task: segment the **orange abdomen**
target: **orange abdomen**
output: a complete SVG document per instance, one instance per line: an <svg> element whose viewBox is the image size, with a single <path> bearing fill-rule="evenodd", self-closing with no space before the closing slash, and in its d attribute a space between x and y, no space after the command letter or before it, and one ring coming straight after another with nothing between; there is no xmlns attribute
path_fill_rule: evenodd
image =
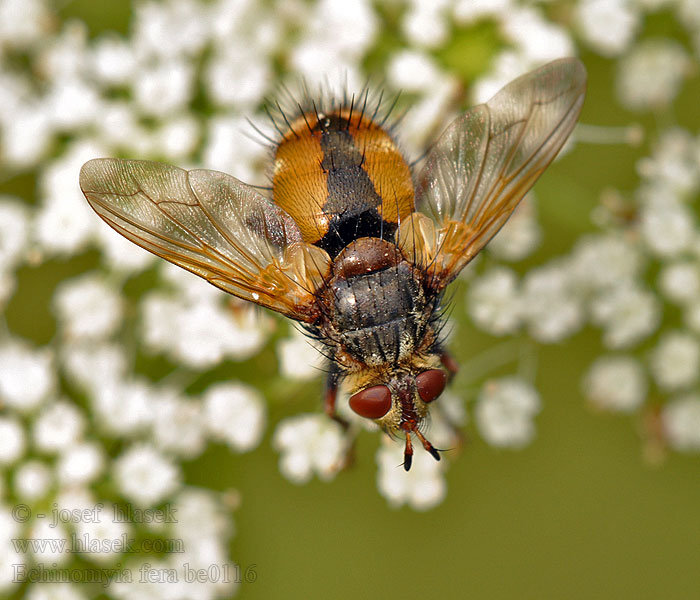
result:
<svg viewBox="0 0 700 600"><path fill-rule="evenodd" d="M304 241L322 246L334 256L355 238L362 237L385 237L392 235L400 220L409 216L414 210L414 192L410 168L390 136L378 125L368 118L344 108L327 114L305 113L293 121L276 150L273 174L273 200L298 223Z"/></svg>

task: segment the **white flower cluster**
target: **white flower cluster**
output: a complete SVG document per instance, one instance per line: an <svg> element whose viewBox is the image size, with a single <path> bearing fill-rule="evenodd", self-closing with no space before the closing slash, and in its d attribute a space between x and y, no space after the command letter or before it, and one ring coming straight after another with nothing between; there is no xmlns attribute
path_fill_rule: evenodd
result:
<svg viewBox="0 0 700 600"><path fill-rule="evenodd" d="M30 225L28 211L21 203L21 199L2 195L0 199L0 310L4 305L6 301L14 291L15 281L13 273L16 266L20 263L27 248L28 231Z"/></svg>
<svg viewBox="0 0 700 600"><path fill-rule="evenodd" d="M232 299L227 306L221 302L226 298L218 290L204 281L168 263L164 267L165 279L174 285L174 292L155 291L146 295L142 303L143 329L143 342L150 351L166 353L176 362L197 369L211 368L227 359L242 360L256 354L266 340L270 320L249 303Z"/></svg>
<svg viewBox="0 0 700 600"><path fill-rule="evenodd" d="M132 39L106 36L90 42L81 22L61 24L46 2L0 1L0 53L20 53L31 66L26 72L0 68L0 152L4 169L36 170L39 198L37 207L26 207L19 198L0 196L0 307L13 300L16 270L27 262L80 252L91 239L99 246L109 271L88 273L59 283L51 301L58 332L48 345L38 348L4 330L0 336L0 596L18 586L12 564L70 566L71 553L48 548L23 553L10 543L11 538L53 539L69 545L73 535L100 542L118 540L123 534L182 540L185 551L153 557L152 566L177 570L180 584L142 584L138 574L145 558L107 547L83 555L88 564L131 572L135 581L92 590L89 585L43 584L27 586L26 597L88 598L104 593L113 598L229 598L235 591L235 580L184 583L183 564L199 569L230 564L229 541L233 526L224 496L186 486L180 461L200 456L209 440L221 440L238 453L258 446L265 428L266 408L257 390L231 381L192 397L178 381L156 384L134 371L134 342L165 354L196 370L226 359L241 360L259 351L270 328L247 308L227 307L224 296L188 275L186 280L164 270L165 291L144 296L139 310L120 293L128 278L152 264L152 257L101 224L86 204L77 184L78 168L91 157L121 154L189 160L202 141L207 125L187 112L196 82L190 59L211 42L210 18L216 20L215 10L230 13L234 3L223 2L208 8L198 2L144 3L137 12ZM99 524L85 521L52 527L35 517L22 527L10 516L9 497L33 506L75 510L118 502L144 510L171 504L179 513L169 530L104 517ZM57 156L46 157L59 135L67 140ZM99 494L111 488L109 501ZM224 39L241 38L221 32Z"/></svg>
<svg viewBox="0 0 700 600"><path fill-rule="evenodd" d="M619 101L625 107L633 110L664 109L670 105L678 93L684 79L691 74L692 60L688 51L676 41L668 38L646 38L636 41L643 31L644 19L665 8L674 12L679 25L685 29L694 46L695 55L700 54L700 6L693 0L670 0L661 2L634 0L578 0L576 7L576 25L585 43L596 52L607 57L619 58L617 65L616 90Z"/></svg>
<svg viewBox="0 0 700 600"><path fill-rule="evenodd" d="M533 386L519 377L512 376L486 382L478 396L475 414L476 423L483 438L493 446L517 448L522 447L530 443L535 434L533 418L540 410L540 398Z"/></svg>
<svg viewBox="0 0 700 600"><path fill-rule="evenodd" d="M516 77L548 61L562 57L575 55L574 45L570 31L546 18L541 8L531 3L522 3L511 0L492 2L488 14L484 13L484 2L457 2L456 22L468 22L474 19L488 17L496 21L505 46L495 58L493 69L475 83L472 95L473 102L485 102L501 88Z"/></svg>
<svg viewBox="0 0 700 600"><path fill-rule="evenodd" d="M648 384L644 370L640 362L630 356L620 355L607 355L597 359L591 367L584 381L584 392L592 403L601 409L622 412L631 412L639 408L646 398Z"/></svg>
<svg viewBox="0 0 700 600"><path fill-rule="evenodd" d="M636 163L640 184L628 200L621 194L595 209L594 221L605 230L579 239L571 252L518 277L514 269L496 264L477 271L467 295L467 311L476 326L496 336L509 335L524 329L539 342L561 342L588 323L600 329L602 345L609 351L594 362L583 380L584 395L599 409L624 412L654 410L645 403L651 385L667 401L661 412L663 442L676 450L698 450L693 440L700 436L694 416L700 363L700 237L694 204L700 191L700 135L677 125L660 129L653 139L650 154ZM632 110L669 110L690 71L691 53L676 42L665 38L634 41L646 11L652 11L655 3L581 1L577 4L578 22L584 40L601 55L621 57L617 65L617 87L620 104ZM696 3L669 2L698 43L700 14ZM673 316L680 311L680 325Z"/></svg>
<svg viewBox="0 0 700 600"><path fill-rule="evenodd" d="M698 423L692 419L693 396L698 390L698 368L700 364L700 331L697 326L700 284L698 274L700 267L700 235L692 203L696 201L700 190L700 134L692 135L689 131L676 127L662 131L649 157L641 161L637 167L642 180L638 192L641 241L646 251L659 267L657 280L658 296L666 299L670 307L681 311L682 327L663 327L654 347L646 357L652 379L664 397L672 396L661 413L665 439L670 447L680 450L694 450L695 446L689 440L700 434L695 428ZM681 426L679 419L686 420Z"/></svg>
<svg viewBox="0 0 700 600"><path fill-rule="evenodd" d="M625 347L642 339L654 331L658 323L658 306L654 296L642 287L635 279L640 263L639 251L633 243L616 234L599 234L583 238L570 255L558 258L545 265L531 269L520 282L514 271L502 266L493 267L475 278L470 285L467 296L467 311L476 325L494 335L513 334L523 326L535 340L548 343L561 341L579 330L588 317L603 328L607 346Z"/></svg>
<svg viewBox="0 0 700 600"><path fill-rule="evenodd" d="M636 216L633 220L616 218L613 208L605 221L607 231L583 237L568 255L529 271L520 281L514 270L497 265L485 270L474 279L467 294L467 310L476 326L496 336L514 333L525 327L530 335L540 342L560 342L576 332L587 322L599 328L603 345L610 350L630 353L605 355L594 362L584 380L584 393L593 404L607 410L627 412L644 409L649 378L664 396L696 390L700 362L700 241L695 214L690 205L700 189L700 138L678 127L663 131L650 155L638 162L640 185L635 192ZM666 329L664 301L682 311L683 328ZM669 446L689 450L693 445L673 440L679 428L670 423L666 428ZM656 340L648 353L637 350L649 338ZM678 418L672 409L662 412L662 421ZM669 406L689 404L686 395L679 400L671 399ZM657 280L650 285L648 273L658 271ZM691 425L687 425L680 435L685 437Z"/></svg>
<svg viewBox="0 0 700 600"><path fill-rule="evenodd" d="M293 483L305 483L315 474L325 480L331 479L344 466L345 454L347 450L345 437L339 424L320 414L307 414L288 418L278 424L272 443L281 454L280 463L280 471Z"/></svg>
<svg viewBox="0 0 700 600"><path fill-rule="evenodd" d="M186 499L195 499L212 514L228 514L224 501L212 493L194 490L184 485L178 458L192 457L202 452L207 434L239 435L234 447L240 451L258 444L264 421L264 406L253 391L237 390L241 400L258 412L258 418L244 423L222 421L220 413L211 415L204 407L205 403L162 393L158 398L145 383L140 387L150 398L133 411L126 394L115 393L111 418L122 427L118 434L124 449L110 462L108 446L88 425L89 414L75 403L59 397L59 388L55 373L60 367L50 354L35 350L19 341L5 342L0 351L0 396L8 408L0 418L0 464L8 489L2 492L31 506L52 506L58 510L74 510L112 504L95 493L110 479L119 497L139 509L158 507L167 501L177 508ZM109 544L125 535L132 537L136 528L141 535L162 537L165 533L140 524L116 521L108 515L98 521L84 520L52 526L46 521L29 519L24 527L1 499L0 590L11 590L16 583L13 570L3 567L12 564L26 564L27 568L62 567L69 565L71 554L66 550L75 539L88 539L99 547L83 555L90 562L103 567L122 567L126 556ZM207 518L200 511L195 519L204 518L206 523L221 522L225 525L204 535L200 525L187 524L180 514L173 528L172 537L185 540L184 553L169 554L165 560L168 567L181 570L184 563L203 565L231 563L226 551L230 517ZM65 371L70 376L70 369L86 375L76 365L81 364L91 370L91 376L75 380L94 392L102 385L109 386L108 378L119 379L111 346L94 346L95 354L73 350L64 358L73 365ZM65 545L63 550L56 546L23 551L12 545L10 539L50 539ZM229 597L234 587L201 583L197 595L210 598ZM81 599L87 587L75 588L67 584L39 584L63 589ZM132 597L133 591L116 584L109 589L114 598ZM162 588L157 586L152 595L141 593L140 598L161 598ZM84 334L94 343L93 328ZM93 413L103 427L99 409ZM133 565L125 569L132 573L139 573ZM185 538L184 527L190 527L190 534Z"/></svg>
<svg viewBox="0 0 700 600"><path fill-rule="evenodd" d="M12 337L0 345L0 397L6 408L0 419L0 467L13 497L31 505L45 504L73 510L108 503L95 493L109 478L120 498L139 509L157 507L168 501L177 507L181 498L197 498L211 513L226 513L223 501L210 492L196 491L184 484L179 460L201 455L208 439L221 439L239 453L258 446L265 426L265 407L258 393L244 385L229 383L209 388L203 398L189 398L175 388L155 386L145 379L126 373L124 349L107 338L114 335L113 321L98 311L91 315L96 297L101 305L118 310L118 296L94 278L83 278L59 286L55 300L60 334L55 354L48 349L34 349L27 343ZM193 523L186 539L180 528L187 526L180 517L174 527L175 538L187 540L184 553L167 555L162 568L182 569L185 562L205 567L230 563L226 552L229 524L206 535ZM72 534L92 540L116 540L137 526L104 518L100 523L82 522L50 528L44 522L32 520L13 537L20 538L54 539L69 544ZM8 542L12 537L3 535L0 550L0 565L26 563L29 568L45 564L67 565L71 554L47 549L24 555ZM58 374L65 376L86 393L91 403L89 412L61 396ZM103 566L123 565L122 551L100 546L101 550L88 553L88 560ZM229 597L234 587L217 583L200 583L196 595L209 598ZM134 597L133 586L116 585L110 588L114 598ZM0 568L0 589L10 589L13 584L13 571ZM119 438L122 449L116 457L110 456L109 439ZM155 585L151 595L139 592L140 598L162 598L163 588ZM10 508L0 502L0 518L9 517ZM183 598L195 594L190 583L187 591L179 592ZM164 535L162 531L141 531L141 535ZM130 565L126 570L138 573L136 565ZM88 427L88 419L95 419L94 426Z"/></svg>

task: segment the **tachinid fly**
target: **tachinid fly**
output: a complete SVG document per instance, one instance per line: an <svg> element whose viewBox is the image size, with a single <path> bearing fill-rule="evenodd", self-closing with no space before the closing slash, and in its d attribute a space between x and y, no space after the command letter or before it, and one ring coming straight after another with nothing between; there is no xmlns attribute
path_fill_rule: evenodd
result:
<svg viewBox="0 0 700 600"><path fill-rule="evenodd" d="M79 184L91 207L116 231L153 253L200 276L225 291L295 319L323 345L330 360L324 404L326 412L336 419L336 396L340 385L350 393L349 405L358 415L373 420L388 434L405 437L405 470L411 467L414 436L437 461L441 455L421 431L431 404L437 400L457 367L440 340L440 300L447 285L502 227L517 205L564 144L577 121L585 96L586 71L578 59L562 59L548 64L511 82L485 104L476 106L457 118L435 142L418 172L414 172L365 100L327 110L309 105L287 121L275 148L270 195L223 173L199 169L190 171L154 162L95 158L82 167Z"/></svg>

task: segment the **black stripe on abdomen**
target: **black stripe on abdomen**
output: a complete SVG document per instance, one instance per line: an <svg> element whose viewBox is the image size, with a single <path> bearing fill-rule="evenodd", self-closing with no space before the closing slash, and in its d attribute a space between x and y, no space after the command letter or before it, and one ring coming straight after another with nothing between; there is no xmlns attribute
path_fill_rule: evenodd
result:
<svg viewBox="0 0 700 600"><path fill-rule="evenodd" d="M333 258L352 241L361 237L380 237L391 240L397 225L382 220L378 210L383 200L376 191L370 177L363 168L363 155L348 129L348 121L337 116L332 116L320 119L315 128L321 129L321 148L323 155L321 165L325 173L328 195L322 211L330 217L328 232L315 244L326 250Z"/></svg>

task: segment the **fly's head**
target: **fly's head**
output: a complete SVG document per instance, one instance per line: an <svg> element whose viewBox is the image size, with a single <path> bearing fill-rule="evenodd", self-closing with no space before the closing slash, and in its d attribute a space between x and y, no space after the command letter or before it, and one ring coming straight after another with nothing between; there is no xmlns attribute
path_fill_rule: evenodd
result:
<svg viewBox="0 0 700 600"><path fill-rule="evenodd" d="M425 436L423 432L428 417L430 406L442 393L448 381L448 373L434 356L426 360L415 360L405 368L399 367L392 371L382 372L356 386L349 399L349 405L356 414L375 421L380 427L392 436L405 436L404 467L407 472L411 468L413 452L412 434L416 436L423 446L436 460L440 460L439 452Z"/></svg>

